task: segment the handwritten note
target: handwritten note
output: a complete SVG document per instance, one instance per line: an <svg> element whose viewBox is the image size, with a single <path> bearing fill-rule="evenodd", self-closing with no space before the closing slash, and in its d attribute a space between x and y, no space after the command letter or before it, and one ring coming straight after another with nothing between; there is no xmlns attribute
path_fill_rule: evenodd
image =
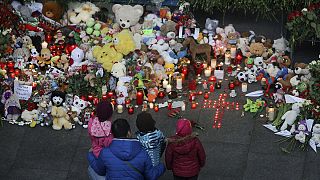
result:
<svg viewBox="0 0 320 180"><path fill-rule="evenodd" d="M18 84L20 83L17 81L15 81L14 84L14 92L18 97L19 99L23 100L27 100L31 97L32 91L32 86Z"/></svg>

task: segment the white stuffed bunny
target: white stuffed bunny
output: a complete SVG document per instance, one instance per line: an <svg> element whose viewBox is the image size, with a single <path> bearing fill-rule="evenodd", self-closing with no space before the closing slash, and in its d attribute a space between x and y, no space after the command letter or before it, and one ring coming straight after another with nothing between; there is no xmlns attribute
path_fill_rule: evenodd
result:
<svg viewBox="0 0 320 180"><path fill-rule="evenodd" d="M300 112L301 103L294 103L292 106L292 110L287 111L281 118L283 121L284 119L284 121L280 129L282 131L286 130L289 124L289 126L292 126L293 125L296 119Z"/></svg>

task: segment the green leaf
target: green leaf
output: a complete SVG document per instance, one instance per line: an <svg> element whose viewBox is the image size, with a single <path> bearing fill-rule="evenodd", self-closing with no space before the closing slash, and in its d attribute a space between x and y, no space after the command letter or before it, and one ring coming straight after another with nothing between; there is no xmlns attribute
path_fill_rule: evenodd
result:
<svg viewBox="0 0 320 180"><path fill-rule="evenodd" d="M313 15L309 13L308 12L307 17L309 20L313 20Z"/></svg>
<svg viewBox="0 0 320 180"><path fill-rule="evenodd" d="M311 22L311 28L312 26L315 30L317 26L316 23L312 22Z"/></svg>

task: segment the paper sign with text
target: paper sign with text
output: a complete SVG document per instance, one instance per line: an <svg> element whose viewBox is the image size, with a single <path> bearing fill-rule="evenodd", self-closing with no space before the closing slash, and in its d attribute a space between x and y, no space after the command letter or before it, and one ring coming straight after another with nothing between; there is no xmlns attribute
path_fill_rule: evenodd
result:
<svg viewBox="0 0 320 180"><path fill-rule="evenodd" d="M27 100L31 97L32 91L32 86L18 84L20 83L17 81L15 81L14 84L14 92L18 97L19 99L23 100Z"/></svg>

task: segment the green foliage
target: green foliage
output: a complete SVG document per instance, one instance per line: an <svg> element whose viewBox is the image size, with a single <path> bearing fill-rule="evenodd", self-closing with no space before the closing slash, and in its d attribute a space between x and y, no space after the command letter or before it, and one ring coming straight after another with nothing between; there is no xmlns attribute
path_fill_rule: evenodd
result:
<svg viewBox="0 0 320 180"><path fill-rule="evenodd" d="M242 11L248 13L255 14L263 18L272 19L277 19L276 15L282 12L287 13L291 11L299 8L304 7L313 2L317 2L317 0L307 0L303 1L299 0L236 0L238 1L230 0L190 0L190 2L194 7L205 11L209 13L217 10L224 13L228 11L235 11L233 10Z"/></svg>

